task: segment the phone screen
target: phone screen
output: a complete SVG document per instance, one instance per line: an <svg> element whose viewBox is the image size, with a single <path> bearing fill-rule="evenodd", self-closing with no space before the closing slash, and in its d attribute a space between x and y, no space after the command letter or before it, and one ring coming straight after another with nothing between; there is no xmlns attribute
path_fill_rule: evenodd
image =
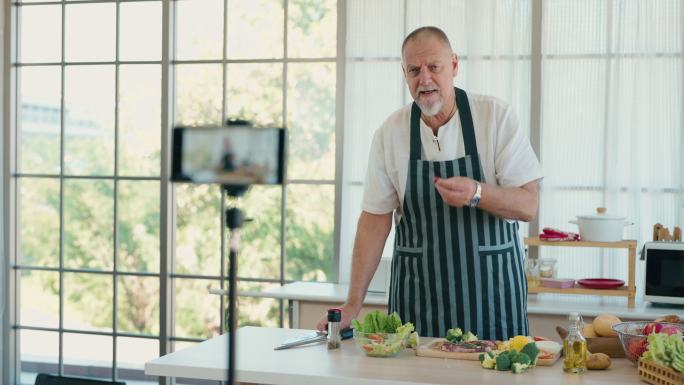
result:
<svg viewBox="0 0 684 385"><path fill-rule="evenodd" d="M249 126L214 126L210 127L174 127L172 153L172 180L178 182L205 183L217 183L229 185L273 184L281 184L283 180L285 135L285 130L281 128L257 128Z"/></svg>

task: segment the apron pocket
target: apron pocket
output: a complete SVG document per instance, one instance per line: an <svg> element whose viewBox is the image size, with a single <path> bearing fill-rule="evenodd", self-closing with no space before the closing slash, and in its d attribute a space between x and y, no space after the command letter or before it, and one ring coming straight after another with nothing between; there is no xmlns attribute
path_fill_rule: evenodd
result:
<svg viewBox="0 0 684 385"><path fill-rule="evenodd" d="M478 247L479 255L482 256L489 256L509 253L512 253L515 246L515 239L510 241L499 245L483 245Z"/></svg>
<svg viewBox="0 0 684 385"><path fill-rule="evenodd" d="M395 248L395 254L399 256L412 257L422 257L423 253L423 247L408 247L396 245Z"/></svg>

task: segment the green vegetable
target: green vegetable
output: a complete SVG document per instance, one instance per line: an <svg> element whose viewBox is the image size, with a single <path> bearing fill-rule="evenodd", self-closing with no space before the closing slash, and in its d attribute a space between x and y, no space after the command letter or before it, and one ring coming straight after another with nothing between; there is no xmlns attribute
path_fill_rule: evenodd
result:
<svg viewBox="0 0 684 385"><path fill-rule="evenodd" d="M520 353L523 353L527 355L530 359L530 365L534 366L536 363L537 357L539 353L539 349L538 348L534 342L531 342L526 345L522 348Z"/></svg>
<svg viewBox="0 0 684 385"><path fill-rule="evenodd" d="M457 327L458 328L448 329L446 335L446 340L454 343L461 342L462 340L463 333L461 329Z"/></svg>
<svg viewBox="0 0 684 385"><path fill-rule="evenodd" d="M418 345L419 341L419 337L417 333L418 332L413 331L409 337L408 343L407 344L407 348L416 348Z"/></svg>
<svg viewBox="0 0 684 385"><path fill-rule="evenodd" d="M519 363L515 362L514 364L513 362L511 369L514 374L516 374L523 373L526 369L530 367L530 365L529 364Z"/></svg>
<svg viewBox="0 0 684 385"><path fill-rule="evenodd" d="M477 341L478 339L477 335L476 335L469 331L462 337L462 341Z"/></svg>
<svg viewBox="0 0 684 385"><path fill-rule="evenodd" d="M496 370L503 371L507 371L511 369L511 363L510 356L504 352L504 353L499 354L496 358Z"/></svg>
<svg viewBox="0 0 684 385"><path fill-rule="evenodd" d="M531 358L525 353L520 352L513 354L511 357L511 362L514 364L518 363L521 364L527 365L531 365Z"/></svg>
<svg viewBox="0 0 684 385"><path fill-rule="evenodd" d="M399 315L395 312L389 315L383 313L379 311L372 311L374 312L367 313L362 323L357 320L352 320L352 327L358 331L365 333L377 333L381 332L386 333L397 333L398 328L402 326L402 323Z"/></svg>
<svg viewBox="0 0 684 385"><path fill-rule="evenodd" d="M490 369L494 369L496 366L496 358L495 354L490 351L490 352L486 353L482 353L480 356L481 360L481 365L483 368Z"/></svg>
<svg viewBox="0 0 684 385"><path fill-rule="evenodd" d="M670 335L663 333L653 333L648 336L648 350L644 353L643 358L672 368L680 372L684 373L684 342L682 339L682 335L678 333Z"/></svg>

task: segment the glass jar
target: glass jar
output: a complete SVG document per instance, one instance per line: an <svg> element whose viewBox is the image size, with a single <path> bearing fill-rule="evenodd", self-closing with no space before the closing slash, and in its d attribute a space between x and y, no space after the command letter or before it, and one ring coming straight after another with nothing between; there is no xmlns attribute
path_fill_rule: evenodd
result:
<svg viewBox="0 0 684 385"><path fill-rule="evenodd" d="M556 278L557 275L556 270L556 266L557 260L553 258L542 258L539 263L539 274L540 278Z"/></svg>
<svg viewBox="0 0 684 385"><path fill-rule="evenodd" d="M525 263L525 271L528 287L531 288L537 287L540 285L539 264L539 260L535 258L526 258Z"/></svg>

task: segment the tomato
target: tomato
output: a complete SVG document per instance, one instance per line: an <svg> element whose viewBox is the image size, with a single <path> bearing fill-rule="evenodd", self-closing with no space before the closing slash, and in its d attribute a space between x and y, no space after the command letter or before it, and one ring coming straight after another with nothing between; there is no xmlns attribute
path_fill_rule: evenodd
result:
<svg viewBox="0 0 684 385"><path fill-rule="evenodd" d="M372 334L368 336L368 339L376 343L381 344L384 342L384 338L381 335L377 334Z"/></svg>
<svg viewBox="0 0 684 385"><path fill-rule="evenodd" d="M547 341L550 339L540 336L533 336L533 340L536 342L537 341Z"/></svg>
<svg viewBox="0 0 684 385"><path fill-rule="evenodd" d="M639 359L648 348L648 344L647 340L637 339L632 339L628 344L627 349L627 353L630 359L635 361Z"/></svg>
<svg viewBox="0 0 684 385"><path fill-rule="evenodd" d="M659 333L663 327L663 325L658 323L649 323L644 327L643 332L644 335L649 335L653 333Z"/></svg>

